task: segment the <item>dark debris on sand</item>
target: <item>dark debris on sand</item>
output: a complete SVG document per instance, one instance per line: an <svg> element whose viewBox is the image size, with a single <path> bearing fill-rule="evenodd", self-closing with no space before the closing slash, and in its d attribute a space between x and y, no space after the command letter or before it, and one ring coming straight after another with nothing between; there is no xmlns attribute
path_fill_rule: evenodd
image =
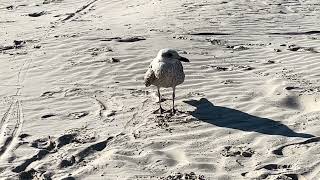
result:
<svg viewBox="0 0 320 180"><path fill-rule="evenodd" d="M18 49L24 47L26 43L26 41L20 40L14 40L13 43L13 45L1 46L0 44L0 52L13 49Z"/></svg>
<svg viewBox="0 0 320 180"><path fill-rule="evenodd" d="M127 37L123 38L115 39L115 41L120 42L134 42L139 41L146 40L146 38L139 36L134 36L132 37Z"/></svg>
<svg viewBox="0 0 320 180"><path fill-rule="evenodd" d="M255 153L254 152L251 148L241 147L237 147L228 146L224 147L224 148L221 153L222 156L229 157L241 156L242 157L253 157L251 156Z"/></svg>
<svg viewBox="0 0 320 180"><path fill-rule="evenodd" d="M131 37L118 37L104 38L99 41L111 41L113 40L117 42L134 42L146 40L147 39L141 36L133 36Z"/></svg>
<svg viewBox="0 0 320 180"><path fill-rule="evenodd" d="M29 13L28 16L33 17L39 17L46 14L46 12L44 11L40 11L42 12Z"/></svg>
<svg viewBox="0 0 320 180"><path fill-rule="evenodd" d="M160 178L160 179L169 180L206 180L205 176L203 175L197 175L193 172L187 173L179 173L181 172L177 173L174 175L168 175L170 176Z"/></svg>

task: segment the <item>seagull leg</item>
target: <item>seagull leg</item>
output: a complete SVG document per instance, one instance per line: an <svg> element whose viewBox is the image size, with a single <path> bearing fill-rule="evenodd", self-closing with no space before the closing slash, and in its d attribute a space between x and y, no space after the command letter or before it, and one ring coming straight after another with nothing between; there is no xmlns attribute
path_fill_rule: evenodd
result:
<svg viewBox="0 0 320 180"><path fill-rule="evenodd" d="M173 87L172 100L172 113L175 114L176 113L174 101L175 99L175 87Z"/></svg>
<svg viewBox="0 0 320 180"><path fill-rule="evenodd" d="M161 98L160 89L161 88L157 87L158 92L159 104L159 112L161 115L164 111L164 110L161 105Z"/></svg>

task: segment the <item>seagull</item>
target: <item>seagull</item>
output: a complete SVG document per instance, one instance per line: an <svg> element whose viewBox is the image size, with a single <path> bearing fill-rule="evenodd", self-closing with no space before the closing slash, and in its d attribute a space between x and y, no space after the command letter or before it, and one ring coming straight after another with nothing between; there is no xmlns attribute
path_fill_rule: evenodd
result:
<svg viewBox="0 0 320 180"><path fill-rule="evenodd" d="M160 108L156 111L159 111L161 115L165 111L161 106L161 102L160 87L168 88L171 87L173 91L172 92L172 113L174 114L176 111L174 107L175 94L175 90L176 86L183 83L185 78L185 73L184 75L183 67L181 61L185 62L189 62L189 59L181 56L173 49L166 48L160 50L157 55L152 61L149 66L147 72L145 73L144 80L145 86L148 87L151 85L153 85L157 87Z"/></svg>

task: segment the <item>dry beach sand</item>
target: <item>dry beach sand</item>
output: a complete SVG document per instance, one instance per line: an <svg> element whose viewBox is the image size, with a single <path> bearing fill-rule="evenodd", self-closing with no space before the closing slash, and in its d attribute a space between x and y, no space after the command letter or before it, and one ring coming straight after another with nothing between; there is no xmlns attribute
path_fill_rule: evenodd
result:
<svg viewBox="0 0 320 180"><path fill-rule="evenodd" d="M191 178L221 180L259 179L308 180L320 180L320 50L320 5L318 0L214 0L210 1L182 0L78 0L17 0L13 1L0 1L0 113L1 117L0 148L0 179L168 179ZM176 106L179 111L176 115L165 114L161 115L151 113L158 108L155 94L156 88L144 88L143 77L149 63L159 50L166 47L175 48L181 55L190 59L191 63L183 63L187 80L176 89ZM161 89L164 96L163 108L171 109L171 89Z"/></svg>

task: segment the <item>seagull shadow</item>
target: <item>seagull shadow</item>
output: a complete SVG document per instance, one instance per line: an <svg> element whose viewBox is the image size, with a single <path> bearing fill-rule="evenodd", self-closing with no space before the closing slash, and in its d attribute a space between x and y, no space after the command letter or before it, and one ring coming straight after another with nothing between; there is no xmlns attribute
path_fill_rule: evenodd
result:
<svg viewBox="0 0 320 180"><path fill-rule="evenodd" d="M201 98L200 100L189 100L184 102L197 108L195 111L191 112L191 115L200 120L217 126L241 130L251 132L256 132L269 135L279 135L289 137L298 137L307 138L316 137L310 134L298 133L295 132L285 125L277 121L265 118L262 118L245 113L234 109L223 107L215 106L209 101L205 98Z"/></svg>

